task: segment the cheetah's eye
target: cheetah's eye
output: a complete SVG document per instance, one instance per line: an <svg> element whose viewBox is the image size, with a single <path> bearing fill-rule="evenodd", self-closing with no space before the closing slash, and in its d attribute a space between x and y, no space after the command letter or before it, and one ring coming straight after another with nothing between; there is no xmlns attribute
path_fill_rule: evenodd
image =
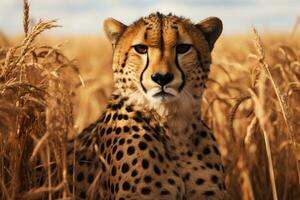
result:
<svg viewBox="0 0 300 200"><path fill-rule="evenodd" d="M136 52L140 54L146 54L148 50L148 47L145 45L137 45L133 46Z"/></svg>
<svg viewBox="0 0 300 200"><path fill-rule="evenodd" d="M180 44L176 46L176 53L179 54L183 54L189 51L192 45L188 44Z"/></svg>

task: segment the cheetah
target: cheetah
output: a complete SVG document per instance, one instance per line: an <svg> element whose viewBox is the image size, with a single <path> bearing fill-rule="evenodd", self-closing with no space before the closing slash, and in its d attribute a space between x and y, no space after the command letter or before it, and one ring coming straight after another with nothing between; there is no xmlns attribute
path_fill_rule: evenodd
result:
<svg viewBox="0 0 300 200"><path fill-rule="evenodd" d="M215 43L222 31L222 21L215 17L210 17L196 24L185 18L170 14L154 13L139 19L128 27L115 19L109 18L104 21L104 30L112 45L113 51L113 66L115 88L105 111L96 122L87 127L74 139L68 153L70 160L68 168L71 189L78 199L129 200L180 200L223 199L225 194L224 171L216 140L211 131L200 118L200 102L208 75L211 62L211 53Z"/></svg>

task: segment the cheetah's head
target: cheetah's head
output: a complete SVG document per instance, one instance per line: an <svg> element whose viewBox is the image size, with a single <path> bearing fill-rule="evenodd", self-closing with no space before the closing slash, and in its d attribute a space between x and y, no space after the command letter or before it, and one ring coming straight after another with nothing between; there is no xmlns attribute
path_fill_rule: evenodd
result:
<svg viewBox="0 0 300 200"><path fill-rule="evenodd" d="M172 15L165 15L156 13L140 19L132 24L127 26L118 21L111 18L104 21L104 29L114 48L113 67L116 86L124 92L136 102L146 104L155 109L166 108L172 106L172 108L181 107L185 109L192 106L194 102L198 102L201 97L209 71L209 66L211 62L211 52L215 43L222 31L222 24L221 20L215 17L210 17L194 25L190 20Z"/></svg>

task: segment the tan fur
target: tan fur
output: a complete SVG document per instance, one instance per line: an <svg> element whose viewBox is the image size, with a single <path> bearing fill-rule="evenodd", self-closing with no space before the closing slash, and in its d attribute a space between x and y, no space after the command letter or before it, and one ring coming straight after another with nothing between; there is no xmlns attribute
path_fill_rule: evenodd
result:
<svg viewBox="0 0 300 200"><path fill-rule="evenodd" d="M77 161L72 166L75 170L75 194L80 198L91 197L95 198L124 200L145 199L187 200L210 199L223 199L225 190L223 170L217 144L212 133L200 119L200 102L207 78L211 61L211 51L215 42L222 30L222 22L216 18L210 18L198 24L192 24L189 20L172 15L164 15L156 13L140 19L131 25L127 26L113 19L105 20L104 29L114 48L113 65L115 84L115 90L106 110L99 120L87 128L78 136L76 149ZM82 163L92 163L87 165Z"/></svg>

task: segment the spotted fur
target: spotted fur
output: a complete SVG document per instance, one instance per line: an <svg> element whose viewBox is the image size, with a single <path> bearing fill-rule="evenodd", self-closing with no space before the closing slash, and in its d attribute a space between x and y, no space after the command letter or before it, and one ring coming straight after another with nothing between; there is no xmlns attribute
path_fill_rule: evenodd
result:
<svg viewBox="0 0 300 200"><path fill-rule="evenodd" d="M207 78L211 61L211 51L222 30L222 23L218 18L212 17L194 25L190 20L172 15L165 15L156 13L140 19L129 26L123 24L113 19L107 19L104 24L105 31L112 44L114 52L113 59L113 65L115 89L110 99L106 110L98 120L82 131L75 140L70 141L69 158L69 177L71 190L75 190L76 199L85 199L89 197L93 199L138 200L155 199L176 200L223 199L225 190L224 179L224 172L217 144L213 134L200 118L200 102Z"/></svg>

